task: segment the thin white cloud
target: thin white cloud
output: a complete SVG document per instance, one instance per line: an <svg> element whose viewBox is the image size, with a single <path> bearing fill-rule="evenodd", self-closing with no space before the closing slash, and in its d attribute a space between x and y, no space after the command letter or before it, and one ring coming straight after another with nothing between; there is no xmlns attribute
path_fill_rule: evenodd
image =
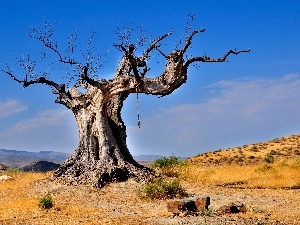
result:
<svg viewBox="0 0 300 225"><path fill-rule="evenodd" d="M32 119L19 122L8 128L0 132L0 138L1 148L21 150L34 151L50 150L54 151L67 152L72 152L75 148L77 144L78 140L78 130L74 119L71 111L67 110L47 110L38 112Z"/></svg>
<svg viewBox="0 0 300 225"><path fill-rule="evenodd" d="M0 118L4 118L12 116L27 109L27 106L15 99L7 99L3 101L0 101Z"/></svg>
<svg viewBox="0 0 300 225"><path fill-rule="evenodd" d="M147 154L169 155L173 153L181 156L192 156L202 152L264 141L274 138L300 132L300 119L299 115L300 109L300 79L298 74L284 76L278 79L264 79L233 81L223 81L207 86L208 93L212 93L210 98L196 104L183 104L168 108L161 108L152 116L148 118L142 118L142 128L128 127L128 134L127 143L132 155ZM78 143L78 129L73 114L68 110L48 110L39 112L31 119L19 122L0 132L0 148L34 151L47 150L71 152L75 149Z"/></svg>
<svg viewBox="0 0 300 225"><path fill-rule="evenodd" d="M162 109L155 115L142 121L143 126L140 130L129 126L129 139L128 144L135 154L139 153L144 154L148 153L168 155L172 153L179 155L195 155L201 152L267 140L280 136L289 135L300 131L300 119L299 115L300 111L300 77L296 74L292 74L276 79L264 79L244 81L221 81L207 87L209 93L213 93L211 97L207 101L195 104L178 105L170 108Z"/></svg>

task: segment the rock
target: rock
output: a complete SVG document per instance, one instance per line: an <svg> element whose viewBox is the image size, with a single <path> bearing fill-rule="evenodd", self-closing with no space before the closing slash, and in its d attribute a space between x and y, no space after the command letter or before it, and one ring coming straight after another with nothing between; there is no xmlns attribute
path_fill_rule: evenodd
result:
<svg viewBox="0 0 300 225"><path fill-rule="evenodd" d="M2 164L0 164L0 170L6 170L8 167Z"/></svg>
<svg viewBox="0 0 300 225"><path fill-rule="evenodd" d="M204 197L200 198L195 199L197 200L184 199L174 200L167 202L167 207L168 211L178 215L183 213L184 212L201 212L208 208L208 207L210 204L210 197Z"/></svg>
<svg viewBox="0 0 300 225"><path fill-rule="evenodd" d="M167 202L167 207L168 211L173 213L176 214L180 214L181 212L188 211L194 212L197 211L197 208L195 204L195 201L191 200L187 200L181 199L179 200L175 200Z"/></svg>
<svg viewBox="0 0 300 225"><path fill-rule="evenodd" d="M23 167L22 170L26 172L44 172L51 171L55 170L60 167L60 164L52 163L54 162L42 161L38 161L40 162L35 162L30 165Z"/></svg>
<svg viewBox="0 0 300 225"><path fill-rule="evenodd" d="M14 179L10 176L6 175L1 175L0 177L0 181L10 180Z"/></svg>
<svg viewBox="0 0 300 225"><path fill-rule="evenodd" d="M230 214L243 212L243 213L247 211L247 210L246 206L242 203L238 202L233 202L235 203L231 203L231 204L220 207L216 212L219 214Z"/></svg>
<svg viewBox="0 0 300 225"><path fill-rule="evenodd" d="M203 211L208 209L208 207L210 204L210 197L200 197L202 198L198 198L195 202L195 204L199 212L203 212Z"/></svg>

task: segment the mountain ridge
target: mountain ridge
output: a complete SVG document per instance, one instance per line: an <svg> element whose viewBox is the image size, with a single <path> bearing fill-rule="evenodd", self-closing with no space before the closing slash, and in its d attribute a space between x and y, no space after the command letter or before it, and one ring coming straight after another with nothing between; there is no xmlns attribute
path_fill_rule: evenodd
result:
<svg viewBox="0 0 300 225"><path fill-rule="evenodd" d="M41 161L45 161L52 162L57 164L61 164L72 154L70 153L65 153L53 151L45 151L33 152L21 150L14 150L0 149L0 164L6 165L7 166L11 168L21 168L25 166L27 166L35 162ZM155 160L155 159L163 157L164 156L158 155L154 155L150 154L152 155L141 155L133 156L136 161L143 162L150 162Z"/></svg>
<svg viewBox="0 0 300 225"><path fill-rule="evenodd" d="M0 163L5 165L11 168L18 168L23 167L37 161L49 161L54 163L61 164L71 155L70 153L66 153L51 151L43 151L35 152L14 150L0 149Z"/></svg>

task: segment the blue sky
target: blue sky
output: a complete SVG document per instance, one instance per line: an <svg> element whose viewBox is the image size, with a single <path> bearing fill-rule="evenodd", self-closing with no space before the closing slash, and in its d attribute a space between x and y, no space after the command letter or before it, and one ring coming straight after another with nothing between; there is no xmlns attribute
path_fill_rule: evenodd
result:
<svg viewBox="0 0 300 225"><path fill-rule="evenodd" d="M172 30L173 34L163 42L165 51L172 51L184 36L188 14L195 14L196 18L193 22L193 29L206 28L205 32L196 36L189 54L196 56L206 55L213 57L220 57L230 49L251 49L251 53L247 53L229 57L227 63L200 64L189 69L187 83L171 95L161 98L139 95L139 109L141 120L141 128L137 128L137 117L135 95L130 96L126 101L122 113L128 132L128 145L133 155L150 154L190 156L209 151L269 140L278 137L300 133L300 14L300 1L193 1L128 1L104 1L100 0L80 1L34 1L30 0L18 1L3 1L0 10L0 66L3 70L7 62L22 79L22 71L16 64L16 59L30 52L30 57L38 57L41 51L39 43L28 36L30 27L42 27L45 19L56 25L56 39L61 46L68 42L68 36L78 29L78 38L82 43L83 51L91 32L96 32L93 42L96 54L106 54L106 66L99 71L99 77L108 79L113 76L121 54L112 44L119 40L114 33L117 27L121 29L127 26L136 27L141 26L149 39L155 38ZM54 103L55 98L50 89L41 85L31 86L25 89L2 73L0 77L0 148L33 151L49 150L72 153L77 146L78 132L72 113L62 106ZM154 55L147 64L153 67L148 76L157 76L163 69L165 61ZM53 80L61 77L53 71ZM143 47L136 52L142 52Z"/></svg>

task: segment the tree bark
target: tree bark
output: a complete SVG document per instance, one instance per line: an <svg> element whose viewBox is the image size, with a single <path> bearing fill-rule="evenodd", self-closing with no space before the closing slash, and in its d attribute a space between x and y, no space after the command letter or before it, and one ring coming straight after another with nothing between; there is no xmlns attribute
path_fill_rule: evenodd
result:
<svg viewBox="0 0 300 225"><path fill-rule="evenodd" d="M103 97L103 93L97 88L90 87L91 91L89 96L93 96L88 105L79 109L75 106L72 110L75 116L79 130L79 143L77 148L73 155L54 172L54 179L62 183L76 185L80 184L91 185L97 187L102 187L109 183L119 181L124 181L131 177L137 177L140 179L150 179L155 177L153 170L138 164L133 158L128 149L126 143L126 127L123 122L120 114L124 101L128 96L127 92L112 96L110 100L106 101ZM73 91L72 94L73 99L80 97L80 93Z"/></svg>

